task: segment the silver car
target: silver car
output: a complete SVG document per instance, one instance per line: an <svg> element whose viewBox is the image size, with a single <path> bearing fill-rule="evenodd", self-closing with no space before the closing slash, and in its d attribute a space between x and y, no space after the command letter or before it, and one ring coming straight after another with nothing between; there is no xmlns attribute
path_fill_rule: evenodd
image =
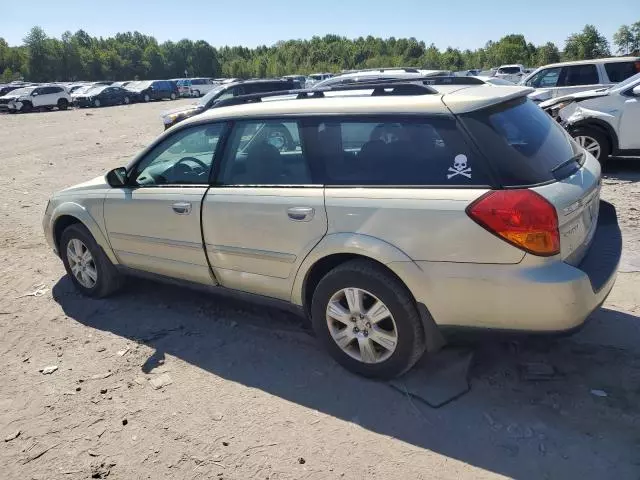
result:
<svg viewBox="0 0 640 480"><path fill-rule="evenodd" d="M613 286L621 251L621 238L614 207L600 200L601 176L599 162L578 146L561 127L527 98L530 88L485 85L436 87L406 83L372 87L366 92L345 86L330 95L311 93L274 101L232 99L236 105L213 109L170 128L126 166L53 195L42 220L47 241L60 258L79 292L101 298L120 288L127 273L174 280L282 303L310 317L318 338L338 362L355 373L385 379L404 373L426 352L443 345L443 332L450 327L545 332L565 331L579 326L604 301ZM283 142L283 127L293 141Z"/></svg>

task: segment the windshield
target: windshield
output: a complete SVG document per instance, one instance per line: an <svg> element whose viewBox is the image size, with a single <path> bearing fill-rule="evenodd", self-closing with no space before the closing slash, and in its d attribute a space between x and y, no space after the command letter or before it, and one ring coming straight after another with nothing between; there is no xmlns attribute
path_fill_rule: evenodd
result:
<svg viewBox="0 0 640 480"><path fill-rule="evenodd" d="M514 74L522 72L520 71L522 70L518 67L503 67L499 69L499 73L506 74Z"/></svg>
<svg viewBox="0 0 640 480"><path fill-rule="evenodd" d="M152 82L150 81L137 81L136 82L132 82L132 83L127 85L127 89L140 91L145 89L149 87L150 86Z"/></svg>
<svg viewBox="0 0 640 480"><path fill-rule="evenodd" d="M94 88L94 86L92 85L85 85L87 86L82 86L76 89L73 93L78 94L80 94L85 93Z"/></svg>
<svg viewBox="0 0 640 480"><path fill-rule="evenodd" d="M211 101L219 94L224 90L228 88L227 84L224 86L218 87L212 90L203 97L197 102L194 103L202 107L206 108L210 101Z"/></svg>
<svg viewBox="0 0 640 480"><path fill-rule="evenodd" d="M97 94L98 94L108 87L104 85L97 85L99 86L95 86L89 87L86 91L86 93Z"/></svg>
<svg viewBox="0 0 640 480"><path fill-rule="evenodd" d="M26 95L31 93L35 88L36 87L30 87L26 88L21 88L14 90L7 95L15 96Z"/></svg>
<svg viewBox="0 0 640 480"><path fill-rule="evenodd" d="M609 88L619 90L625 89L635 83L640 81L640 73L637 74L611 87Z"/></svg>

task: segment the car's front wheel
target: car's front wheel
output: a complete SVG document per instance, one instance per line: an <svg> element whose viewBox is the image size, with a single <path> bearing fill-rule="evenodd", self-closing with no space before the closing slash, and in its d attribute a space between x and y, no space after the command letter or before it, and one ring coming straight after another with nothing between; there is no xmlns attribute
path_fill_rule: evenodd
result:
<svg viewBox="0 0 640 480"><path fill-rule="evenodd" d="M63 99L59 99L57 103L57 106L59 110L67 110L69 105L69 103L66 99L62 98Z"/></svg>
<svg viewBox="0 0 640 480"><path fill-rule="evenodd" d="M127 96L126 95L123 99L124 104L126 105L130 104L130 98Z"/></svg>
<svg viewBox="0 0 640 480"><path fill-rule="evenodd" d="M151 99L150 95L148 94L144 94L143 98L144 102L149 102Z"/></svg>
<svg viewBox="0 0 640 480"><path fill-rule="evenodd" d="M99 108L101 106L101 102L98 98L94 99L93 103L94 107Z"/></svg>
<svg viewBox="0 0 640 480"><path fill-rule="evenodd" d="M314 331L335 360L350 371L372 378L393 378L409 370L423 354L425 349L424 330L414 300L401 282L379 265L367 260L353 260L337 267L328 273L319 283L313 295L311 312Z"/></svg>
<svg viewBox="0 0 640 480"><path fill-rule="evenodd" d="M122 281L121 276L86 227L80 224L73 224L65 229L61 236L59 244L60 252L66 271L71 278L76 288L84 295L99 298L108 296L119 288Z"/></svg>
<svg viewBox="0 0 640 480"><path fill-rule="evenodd" d="M588 126L585 126L574 129L571 134L578 144L591 154L603 165L607 162L606 161L611 153L611 146L607 135L599 129Z"/></svg>
<svg viewBox="0 0 640 480"><path fill-rule="evenodd" d="M175 93L173 91L170 95L170 100L176 100L176 98L177 98Z"/></svg>

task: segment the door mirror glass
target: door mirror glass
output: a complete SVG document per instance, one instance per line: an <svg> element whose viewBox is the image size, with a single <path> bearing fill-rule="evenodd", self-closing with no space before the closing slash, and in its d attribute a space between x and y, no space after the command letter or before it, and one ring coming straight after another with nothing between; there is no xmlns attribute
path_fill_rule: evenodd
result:
<svg viewBox="0 0 640 480"><path fill-rule="evenodd" d="M118 167L108 172L106 176L106 180L111 187L121 187L126 185L127 177L127 171L125 167Z"/></svg>
<svg viewBox="0 0 640 480"><path fill-rule="evenodd" d="M634 87L632 91L635 96L640 96L640 85L638 85Z"/></svg>
<svg viewBox="0 0 640 480"><path fill-rule="evenodd" d="M37 91L33 91L35 92L32 92L31 96L38 96L38 92Z"/></svg>

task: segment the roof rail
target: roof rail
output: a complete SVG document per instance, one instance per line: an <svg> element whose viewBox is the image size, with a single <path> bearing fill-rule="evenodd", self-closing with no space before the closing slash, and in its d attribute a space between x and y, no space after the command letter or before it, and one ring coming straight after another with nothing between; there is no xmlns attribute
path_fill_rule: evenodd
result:
<svg viewBox="0 0 640 480"><path fill-rule="evenodd" d="M396 79L388 81L356 83L345 85L322 87L315 89L308 89L288 90L242 95L225 99L214 104L215 108L226 106L241 105L241 104L261 102L263 98L286 96L295 96L295 99L320 98L324 98L326 92L333 92L367 90L373 90L371 96L386 96L401 95L399 96L438 94L437 90L420 82L408 81L401 79Z"/></svg>
<svg viewBox="0 0 640 480"><path fill-rule="evenodd" d="M396 83L400 82L405 83L411 83L427 85L479 85L487 83L480 79L473 77L462 77L450 75L434 75L432 76L427 76L407 78L402 79L396 78L386 78L382 79L370 78L362 78L344 79L342 85L360 85Z"/></svg>
<svg viewBox="0 0 640 480"><path fill-rule="evenodd" d="M382 68L356 69L350 70L344 70L340 73L344 74L348 73L375 72L379 72L383 73L383 72L396 70L401 70L407 73L420 73L420 70L416 67L384 67Z"/></svg>

